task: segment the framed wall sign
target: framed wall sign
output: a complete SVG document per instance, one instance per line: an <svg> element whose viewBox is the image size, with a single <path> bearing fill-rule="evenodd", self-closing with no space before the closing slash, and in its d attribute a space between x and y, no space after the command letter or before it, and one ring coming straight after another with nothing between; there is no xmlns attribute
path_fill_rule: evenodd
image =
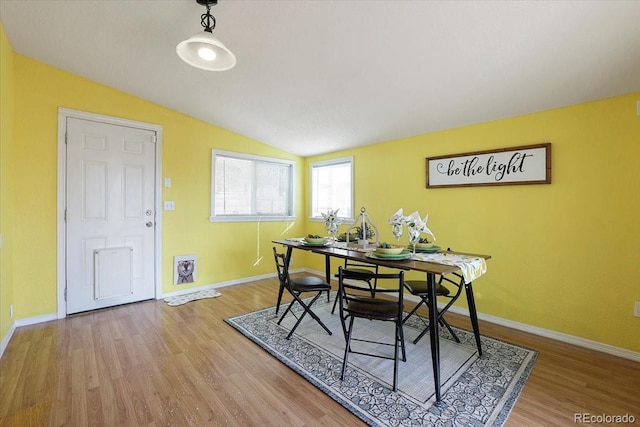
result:
<svg viewBox="0 0 640 427"><path fill-rule="evenodd" d="M551 184L551 143L539 144L442 156L426 158L426 188L433 188L469 186L515 185L530 184Z"/></svg>

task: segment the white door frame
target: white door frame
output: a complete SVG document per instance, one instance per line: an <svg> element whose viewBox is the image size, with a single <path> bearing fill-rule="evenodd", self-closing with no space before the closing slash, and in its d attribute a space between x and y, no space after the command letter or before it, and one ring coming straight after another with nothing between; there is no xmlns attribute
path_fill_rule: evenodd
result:
<svg viewBox="0 0 640 427"><path fill-rule="evenodd" d="M154 253L154 279L155 299L162 298L161 232L161 205L161 197L162 135L162 127L158 125L80 111L59 107L58 112L58 139L57 194L57 318L66 318L67 307L65 297L67 271L66 270L66 224L65 220L66 198L66 174L67 170L66 153L66 126L67 118L75 118L89 120L116 125L133 127L156 132L157 140L155 146L155 219L154 238L155 242Z"/></svg>

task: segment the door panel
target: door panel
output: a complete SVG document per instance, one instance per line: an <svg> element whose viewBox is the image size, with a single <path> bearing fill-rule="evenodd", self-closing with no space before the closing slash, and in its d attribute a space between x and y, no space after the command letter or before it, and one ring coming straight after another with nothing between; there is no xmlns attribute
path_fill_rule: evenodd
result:
<svg viewBox="0 0 640 427"><path fill-rule="evenodd" d="M155 294L154 270L155 184L155 131L139 129L75 118L67 118L67 172L66 195L67 214L66 229L67 310L68 314L153 298Z"/></svg>

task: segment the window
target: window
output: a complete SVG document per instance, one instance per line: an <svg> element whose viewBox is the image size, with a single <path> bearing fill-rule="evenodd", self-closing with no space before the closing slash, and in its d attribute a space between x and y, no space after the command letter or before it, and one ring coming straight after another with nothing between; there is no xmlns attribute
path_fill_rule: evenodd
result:
<svg viewBox="0 0 640 427"><path fill-rule="evenodd" d="M293 193L294 161L255 156L218 150L212 150L212 174L211 221L247 221L292 219L294 215L293 206Z"/></svg>
<svg viewBox="0 0 640 427"><path fill-rule="evenodd" d="M311 163L310 168L311 218L322 218L321 214L331 210L339 209L337 214L341 218L353 219L353 157L348 157L327 161Z"/></svg>

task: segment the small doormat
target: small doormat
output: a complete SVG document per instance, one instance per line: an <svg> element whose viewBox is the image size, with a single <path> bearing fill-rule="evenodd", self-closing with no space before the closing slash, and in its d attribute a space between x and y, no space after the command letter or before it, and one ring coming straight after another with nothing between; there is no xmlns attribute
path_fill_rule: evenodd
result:
<svg viewBox="0 0 640 427"><path fill-rule="evenodd" d="M182 295L170 297L165 298L164 301L170 306L176 306L180 305L196 300L207 298L212 298L217 297L223 295L217 291L212 289Z"/></svg>

